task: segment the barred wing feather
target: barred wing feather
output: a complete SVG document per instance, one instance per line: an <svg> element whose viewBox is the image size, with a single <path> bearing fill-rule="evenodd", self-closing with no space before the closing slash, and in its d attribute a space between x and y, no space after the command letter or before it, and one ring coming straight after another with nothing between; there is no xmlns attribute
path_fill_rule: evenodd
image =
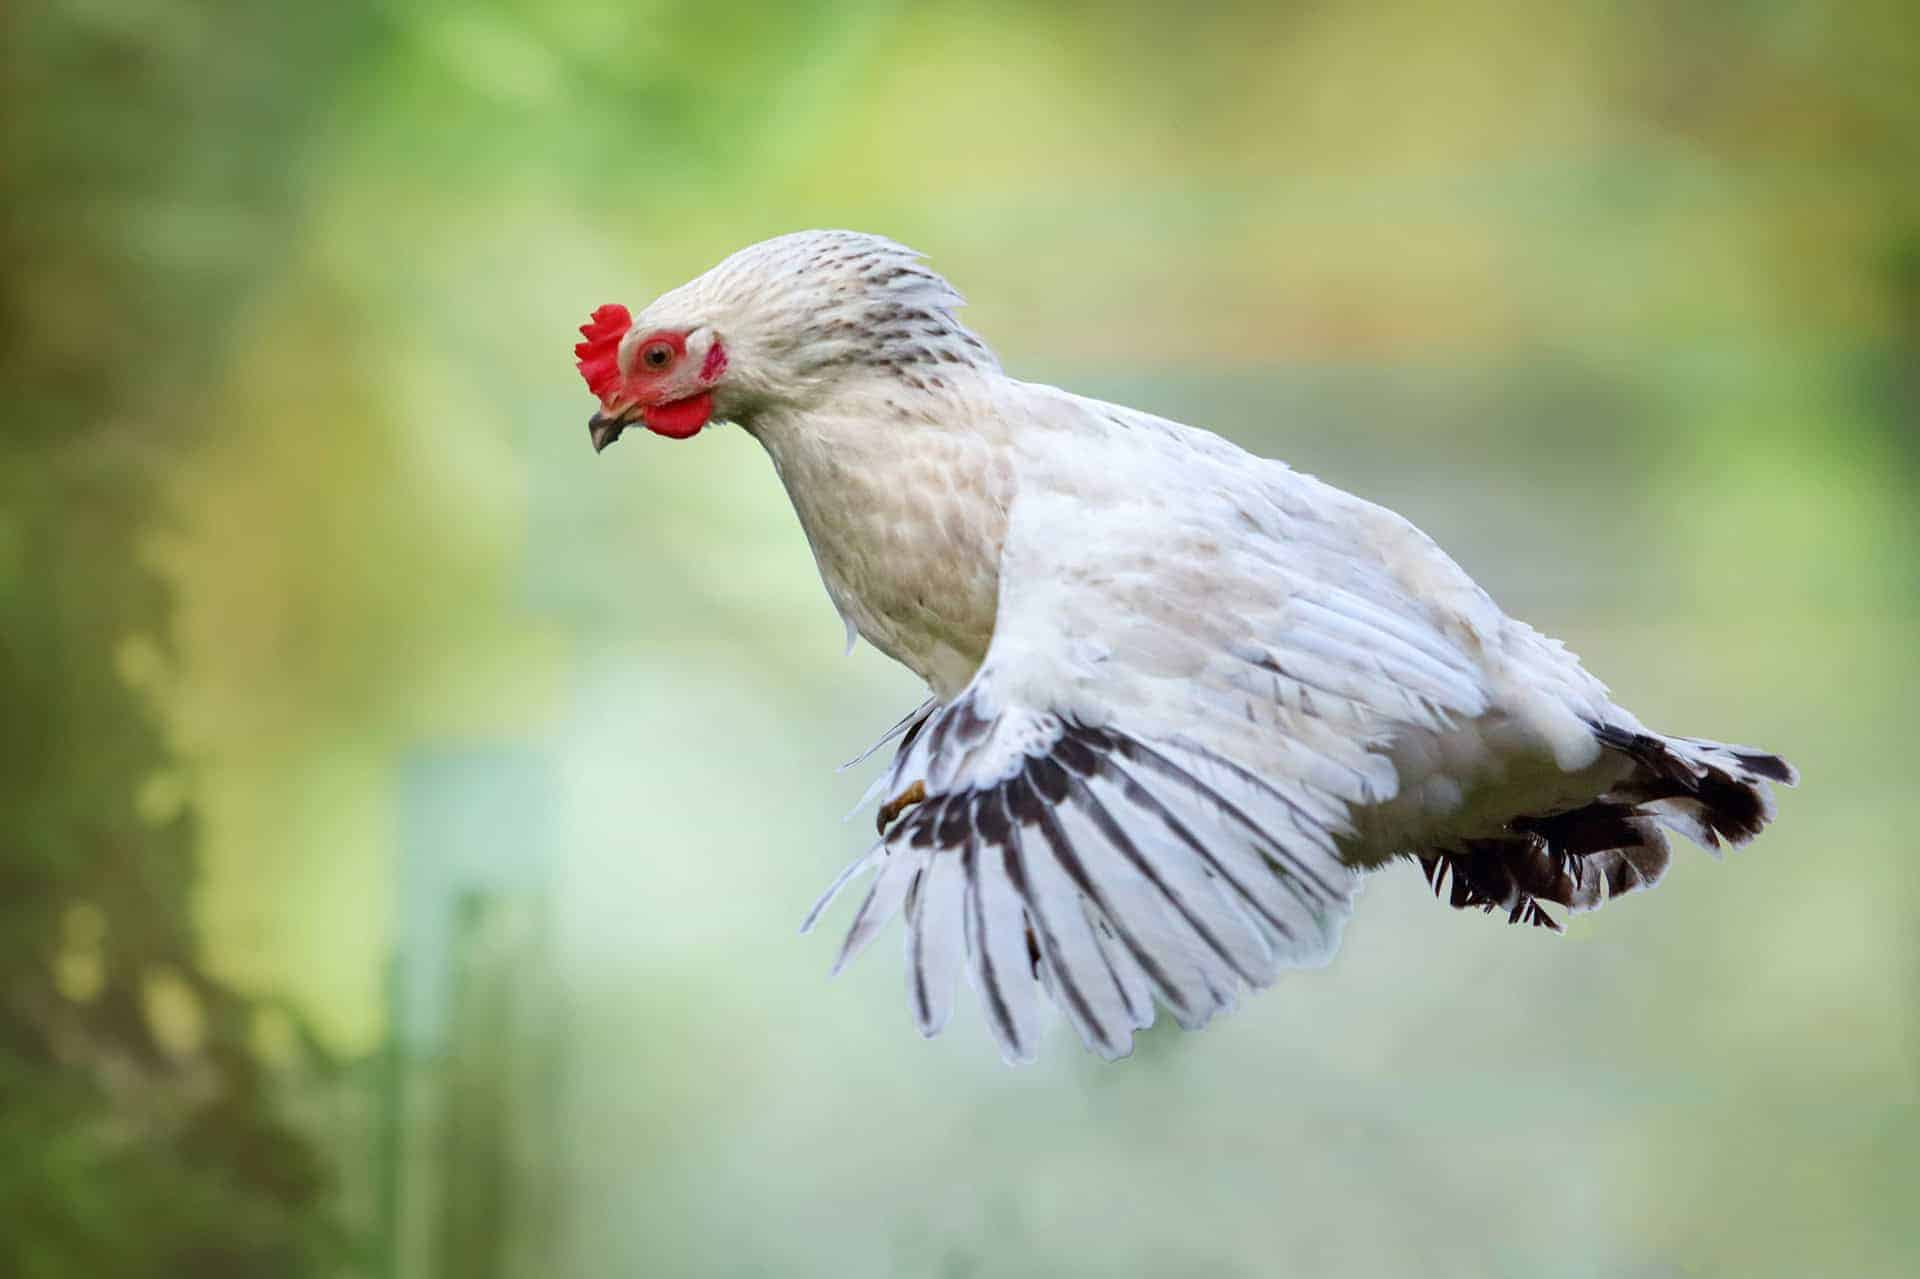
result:
<svg viewBox="0 0 1920 1279"><path fill-rule="evenodd" d="M1058 1006L1090 1049L1112 1059L1129 1053L1133 1031L1151 1024L1155 997L1188 1029L1231 1007L1242 985L1265 986L1280 966L1319 963L1332 954L1356 879L1335 855L1332 832L1267 783L1191 744L1143 741L1113 727L1092 727L1055 716L994 706L988 689L976 688L935 715L924 738L973 755L979 763L907 813L851 871L878 871L849 929L837 966L857 956L896 912L906 916L909 999L922 1034L938 1033L951 1010L957 968L966 971L1003 1053L1014 1062L1034 1056L1042 994ZM845 883L844 877L810 917L808 926Z"/></svg>

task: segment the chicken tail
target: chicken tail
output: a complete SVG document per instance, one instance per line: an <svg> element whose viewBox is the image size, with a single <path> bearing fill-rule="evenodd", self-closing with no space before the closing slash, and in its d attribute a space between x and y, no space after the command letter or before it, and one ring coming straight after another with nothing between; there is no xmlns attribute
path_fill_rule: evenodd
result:
<svg viewBox="0 0 1920 1279"><path fill-rule="evenodd" d="M1451 883L1450 904L1458 909L1504 910L1511 921L1561 929L1541 903L1556 903L1572 911L1592 910L1618 895L1652 886L1663 874L1671 857L1666 832L1678 833L1716 854L1723 842L1737 846L1752 840L1776 816L1771 784L1797 785L1798 772L1782 758L1759 750L1700 739L1661 736L1605 723L1592 726L1603 748L1631 759L1637 767L1625 780L1589 805L1549 815L1515 817L1506 836L1468 841L1459 849L1433 850L1417 858L1438 896Z"/></svg>

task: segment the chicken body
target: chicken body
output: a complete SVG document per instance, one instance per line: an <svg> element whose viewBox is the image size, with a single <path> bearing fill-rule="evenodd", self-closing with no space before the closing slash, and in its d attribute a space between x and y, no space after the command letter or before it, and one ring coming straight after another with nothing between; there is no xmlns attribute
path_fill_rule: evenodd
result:
<svg viewBox="0 0 1920 1279"><path fill-rule="evenodd" d="M1097 678L1073 711L1096 720L1123 708L1165 733L1187 733L1262 773L1282 767L1301 742L1348 764L1351 782L1330 788L1358 805L1340 845L1343 861L1368 868L1415 847L1496 836L1515 813L1556 811L1595 797L1632 767L1623 757L1605 758L1588 725L1603 716L1639 727L1565 649L1505 615L1439 547L1402 517L1199 429L992 373L967 373L915 414L886 379L848 390L834 412L774 416L753 426L788 489L830 596L853 631L924 679L938 702L950 702L972 682L989 651L1002 598L1001 567L1016 503L1026 530L1010 569L1045 585L1045 610L1061 646L1040 645L1023 674L1055 706L1096 666L1128 672L1126 691ZM1348 602L1386 595L1440 667L1449 716L1427 725L1419 696L1386 677L1368 689L1367 660L1355 652L1344 689L1268 672L1248 677L1230 654L1255 634L1286 635L1323 606L1315 598L1343 581L1356 592ZM1387 633L1357 642L1392 643Z"/></svg>
<svg viewBox="0 0 1920 1279"><path fill-rule="evenodd" d="M923 1034L946 1024L957 970L968 973L1007 1058L1031 1057L1043 993L1097 1052L1122 1056L1159 1002L1194 1027L1285 967L1324 962L1336 945L1358 875L1400 856L1419 858L1438 891L1450 876L1453 902L1551 924L1542 901L1582 910L1656 880L1667 865L1666 829L1709 843L1750 839L1772 815L1768 781L1793 781L1790 767L1766 753L1650 733L1559 645L1509 617L1430 539L1397 515L1196 428L1006 377L986 348L953 317L959 296L897 244L849 233L807 233L757 245L646 309L631 334L680 333L691 350L721 344L739 379L697 388L763 443L791 497L829 593L849 627L926 680L931 698L908 720L884 790L919 800L846 874L878 872L840 953L846 963L895 912L907 917L910 1002Z"/></svg>

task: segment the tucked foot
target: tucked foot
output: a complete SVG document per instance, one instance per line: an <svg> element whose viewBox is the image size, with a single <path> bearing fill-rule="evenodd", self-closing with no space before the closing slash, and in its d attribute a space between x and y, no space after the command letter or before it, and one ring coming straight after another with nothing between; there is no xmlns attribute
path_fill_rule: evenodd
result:
<svg viewBox="0 0 1920 1279"><path fill-rule="evenodd" d="M884 835L888 827L905 810L925 800L927 796L924 781L916 780L898 795L882 804L876 815L876 829L879 834Z"/></svg>

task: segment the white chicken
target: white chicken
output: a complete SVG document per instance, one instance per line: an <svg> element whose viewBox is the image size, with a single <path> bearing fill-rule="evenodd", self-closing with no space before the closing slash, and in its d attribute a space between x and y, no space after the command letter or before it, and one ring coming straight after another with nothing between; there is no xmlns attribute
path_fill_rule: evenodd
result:
<svg viewBox="0 0 1920 1279"><path fill-rule="evenodd" d="M1648 731L1564 647L1505 614L1439 547L1400 516L1192 427L1005 376L990 350L955 318L963 299L913 251L875 235L817 230L754 244L632 316L620 305L596 310L575 355L601 407L589 426L597 450L635 422L674 439L731 420L761 441L788 491L833 602L850 628L926 680L932 696L880 742L901 740L884 782L880 839L829 888L805 926L860 872L876 872L834 964L845 965L898 913L905 916L909 1003L923 1035L943 1029L964 970L1006 1059L1032 1058L1045 996L1096 1053L1122 1058L1159 1003L1193 1029L1287 967L1325 963L1337 945L1358 877L1399 857L1416 859L1451 902L1557 928L1542 902L1581 911L1660 879L1672 830L1710 847L1752 839L1774 814L1770 782L1794 783L1794 769L1771 753Z"/></svg>

